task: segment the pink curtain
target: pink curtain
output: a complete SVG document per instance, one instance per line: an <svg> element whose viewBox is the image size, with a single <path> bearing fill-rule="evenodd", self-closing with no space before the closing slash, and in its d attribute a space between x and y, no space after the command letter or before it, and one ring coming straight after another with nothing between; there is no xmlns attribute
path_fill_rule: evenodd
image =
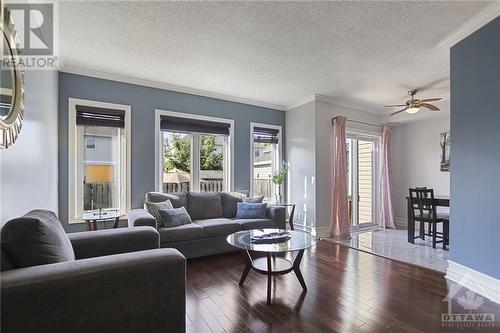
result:
<svg viewBox="0 0 500 333"><path fill-rule="evenodd" d="M382 138L381 161L380 193L381 201L381 207L379 223L383 227L396 229L394 215L394 196L392 180L391 153L391 143L392 131L390 125L385 125L383 129Z"/></svg>
<svg viewBox="0 0 500 333"><path fill-rule="evenodd" d="M346 136L346 118L339 116L334 119L332 142L332 202L331 221L332 229L331 233L333 238L344 240L350 239L350 224L348 220L348 205L347 196L346 165L347 161Z"/></svg>

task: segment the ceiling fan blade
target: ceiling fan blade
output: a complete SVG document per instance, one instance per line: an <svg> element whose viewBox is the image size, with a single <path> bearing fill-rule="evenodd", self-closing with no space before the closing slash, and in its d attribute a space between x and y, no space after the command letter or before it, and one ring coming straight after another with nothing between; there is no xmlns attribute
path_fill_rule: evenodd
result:
<svg viewBox="0 0 500 333"><path fill-rule="evenodd" d="M427 99L423 99L420 101L425 102L429 102L442 100L442 98L429 98Z"/></svg>
<svg viewBox="0 0 500 333"><path fill-rule="evenodd" d="M406 110L407 110L407 107L404 108L398 111L391 114L390 116L393 116Z"/></svg>
<svg viewBox="0 0 500 333"><path fill-rule="evenodd" d="M397 107L406 106L406 104L399 104L395 105L386 105L383 107Z"/></svg>
<svg viewBox="0 0 500 333"><path fill-rule="evenodd" d="M421 106L422 107L424 107L432 111L438 111L441 110L437 107L431 104L426 103L422 103Z"/></svg>

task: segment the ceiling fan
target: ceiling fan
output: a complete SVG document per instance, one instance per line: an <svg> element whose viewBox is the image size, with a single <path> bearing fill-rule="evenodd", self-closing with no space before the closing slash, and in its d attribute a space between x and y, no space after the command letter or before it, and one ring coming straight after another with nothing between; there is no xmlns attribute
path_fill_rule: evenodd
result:
<svg viewBox="0 0 500 333"><path fill-rule="evenodd" d="M410 114L417 113L421 108L425 108L431 111L439 111L440 109L432 104L427 103L441 100L443 98L431 98L425 99L419 100L421 99L416 99L414 95L417 93L418 89L413 89L408 91L408 95L412 97L403 104L387 105L383 107L404 107L404 108L391 114L391 116L395 115L404 111Z"/></svg>

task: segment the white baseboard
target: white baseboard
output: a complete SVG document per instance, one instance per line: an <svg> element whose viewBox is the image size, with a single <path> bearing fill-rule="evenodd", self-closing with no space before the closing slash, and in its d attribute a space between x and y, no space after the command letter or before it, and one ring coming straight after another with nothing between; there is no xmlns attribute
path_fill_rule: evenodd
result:
<svg viewBox="0 0 500 333"><path fill-rule="evenodd" d="M448 259L448 266L445 278L469 289L476 293L481 295L498 304L500 304L500 280L487 275L452 261Z"/></svg>
<svg viewBox="0 0 500 333"><path fill-rule="evenodd" d="M407 218L395 218L395 224L398 230L399 229L407 229Z"/></svg>
<svg viewBox="0 0 500 333"><path fill-rule="evenodd" d="M313 233L317 238L326 238L331 237L331 227L329 226L325 226L321 227L315 227Z"/></svg>
<svg viewBox="0 0 500 333"><path fill-rule="evenodd" d="M324 238L331 237L330 231L330 227L328 226L324 226L320 227L304 225L296 223L294 223L294 229L310 233L314 236L318 238Z"/></svg>

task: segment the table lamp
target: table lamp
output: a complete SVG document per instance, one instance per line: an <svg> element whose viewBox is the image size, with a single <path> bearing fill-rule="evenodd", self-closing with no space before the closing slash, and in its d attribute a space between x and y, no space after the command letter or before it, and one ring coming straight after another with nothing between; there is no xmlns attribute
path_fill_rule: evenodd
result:
<svg viewBox="0 0 500 333"><path fill-rule="evenodd" d="M113 165L87 165L86 168L85 179L85 183L95 185L102 185L113 182ZM91 209L94 210L94 185L91 188ZM103 188L102 186L101 195L101 204L99 208L99 215L101 215L102 208L103 202Z"/></svg>

